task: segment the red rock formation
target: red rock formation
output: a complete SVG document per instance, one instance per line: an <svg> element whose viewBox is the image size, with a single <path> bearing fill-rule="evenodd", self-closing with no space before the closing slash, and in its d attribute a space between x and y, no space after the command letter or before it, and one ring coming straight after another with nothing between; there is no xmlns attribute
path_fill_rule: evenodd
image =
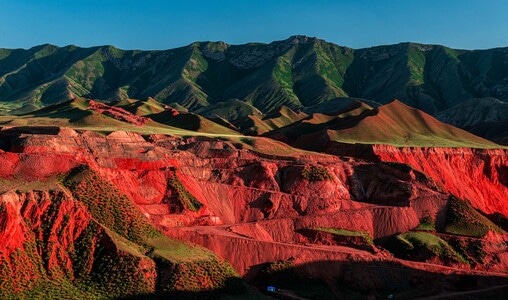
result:
<svg viewBox="0 0 508 300"><path fill-rule="evenodd" d="M103 103L92 100L89 101L90 106L87 108L90 110L113 118L117 120L133 124L137 126L143 126L148 120L148 118L137 116L129 112L122 108L108 105Z"/></svg>
<svg viewBox="0 0 508 300"><path fill-rule="evenodd" d="M25 180L51 181L54 176L67 172L79 165L86 165L128 197L152 223L170 235L210 248L229 261L240 274L246 274L257 265L281 259L296 258L299 264L308 264L316 261L363 262L383 261L404 264L383 251L372 253L348 247L315 245L298 231L320 227L366 232L373 238L383 238L416 228L423 217L441 220L451 194L468 201L485 213L499 212L508 216L507 202L508 160L505 150L440 149L432 148L399 148L374 145L370 154L377 155L375 160L348 158L343 160L333 156L309 152L283 156L247 150L232 142L201 137L181 138L154 135L145 138L136 133L116 132L105 136L97 133L58 129L35 135L18 128L0 130L0 137L6 145L0 152L0 179L14 181L18 176ZM42 195L38 203L20 199L20 195L3 193L0 220L0 250L5 253L23 248L30 235L43 222L38 216L51 207ZM53 229L44 252L48 254L47 266L67 273L73 262L64 251L92 221L77 203L65 200L65 193L60 192L61 204L52 218ZM500 272L507 264L505 235L489 233L484 239L491 264L476 268ZM153 267L150 261L136 260L150 290ZM440 266L410 263L412 268L451 271ZM317 168L323 178L304 175L306 168ZM119 249L111 246L111 254L120 255ZM106 240L100 240L103 245L112 245ZM188 204L195 200L200 205L194 206ZM73 220L64 226L66 217ZM323 270L313 270L323 276ZM16 186L5 189L16 190Z"/></svg>
<svg viewBox="0 0 508 300"><path fill-rule="evenodd" d="M460 198L470 201L472 205L487 214L498 212L508 216L508 180L507 176L508 164L508 152L504 150L487 150L456 148L398 148L390 146L374 145L373 150L381 160L405 163L427 175L444 189Z"/></svg>

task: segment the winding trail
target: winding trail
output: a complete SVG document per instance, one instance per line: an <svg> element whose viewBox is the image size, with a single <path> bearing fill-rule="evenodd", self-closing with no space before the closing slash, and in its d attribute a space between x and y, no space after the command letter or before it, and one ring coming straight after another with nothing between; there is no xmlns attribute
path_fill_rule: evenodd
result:
<svg viewBox="0 0 508 300"><path fill-rule="evenodd" d="M189 232L193 231L200 235L211 236L219 236L234 239L251 241L259 243L263 243L295 248L299 248L309 250L316 250L325 252L338 253L353 255L363 258L371 258L372 260L379 261L380 255L367 251L345 246L335 246L308 244L300 244L283 242L267 241L255 239L227 230L230 227L237 225L243 225L247 223L241 223L239 224L232 224L213 226L203 226L181 227L168 228L165 232L174 237L182 238L171 233L171 231L178 231ZM491 276L508 277L506 273L495 272L475 270L466 270L458 268L422 262L410 261L392 257L382 257L381 260L387 262L394 262L400 264L400 267L392 266L388 267L380 266L374 266L378 268L403 269L403 266L426 271L439 272L445 274L450 274L452 273L485 276ZM369 268L366 264L364 267ZM205 247L206 245L201 245Z"/></svg>

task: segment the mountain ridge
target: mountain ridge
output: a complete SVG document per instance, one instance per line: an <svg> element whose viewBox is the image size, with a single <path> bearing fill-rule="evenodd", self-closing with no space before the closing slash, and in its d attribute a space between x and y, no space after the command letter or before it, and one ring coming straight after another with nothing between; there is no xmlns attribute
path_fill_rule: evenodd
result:
<svg viewBox="0 0 508 300"><path fill-rule="evenodd" d="M288 39L269 43L249 43L241 45L230 45L224 42L196 42L178 48L163 50L122 50L110 45L82 48L72 45L62 47L46 44L26 49L0 49L0 114L19 114L79 97L115 102L127 99L154 99L167 105L180 106L194 112L235 99L239 100L266 114L275 112L282 106L298 111L325 104L336 99L356 98L383 104L395 99L436 116L442 112L476 98L490 97L508 103L508 47L479 50L452 49L444 46L413 43L403 43L356 49L340 46L315 37L293 36ZM506 113L502 109L500 118L506 120Z"/></svg>

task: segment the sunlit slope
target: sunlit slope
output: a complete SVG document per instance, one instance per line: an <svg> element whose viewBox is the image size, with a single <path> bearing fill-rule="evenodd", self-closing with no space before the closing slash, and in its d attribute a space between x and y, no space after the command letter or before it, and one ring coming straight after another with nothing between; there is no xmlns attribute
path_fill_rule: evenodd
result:
<svg viewBox="0 0 508 300"><path fill-rule="evenodd" d="M353 49L336 45L317 38L294 36L284 40L267 43L251 43L233 46L223 42L196 42L184 47L159 51L120 50L112 46L85 48L73 46L59 47L51 45L43 45L27 49L0 49L0 114L25 112L78 97L111 101L152 98L161 103L179 105L194 112L235 98L266 114L276 112L281 105L297 110L314 106L339 98L359 98L384 104L396 98L407 104L433 114L452 107L473 98L490 97L506 102L508 98L508 91L504 88L508 77L508 51L504 48L471 51L452 49L444 46L407 43L359 49Z"/></svg>
<svg viewBox="0 0 508 300"><path fill-rule="evenodd" d="M376 109L360 107L345 113L333 116L314 114L312 118L274 132L273 136L284 136L298 146L307 149L312 149L319 144L323 144L329 141L348 143L377 144L390 144L398 146L424 146L463 147L494 148L499 145L460 129L444 123L421 111L410 107L397 100Z"/></svg>
<svg viewBox="0 0 508 300"><path fill-rule="evenodd" d="M135 115L124 109L120 106L112 106L91 100L81 98L77 98L63 103L54 105L29 113L17 116L0 116L0 124L3 126L41 126L64 127L101 131L108 132L120 130L125 131L131 131L150 134L157 133L183 135L192 135L198 133L225 134L238 134L236 131L230 130L203 117L192 114L184 114L177 116L171 116L169 113L161 112L149 116L155 116L154 120L149 117ZM161 104L150 102L129 100L128 102L123 101L124 107L147 110L147 106L154 111L157 111Z"/></svg>

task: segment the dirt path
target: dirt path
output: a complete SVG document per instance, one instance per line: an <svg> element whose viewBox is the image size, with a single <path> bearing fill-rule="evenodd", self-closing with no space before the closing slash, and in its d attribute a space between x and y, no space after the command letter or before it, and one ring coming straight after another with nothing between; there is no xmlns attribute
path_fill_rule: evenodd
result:
<svg viewBox="0 0 508 300"><path fill-rule="evenodd" d="M300 244L280 242L259 240L247 237L227 230L229 227L237 225L243 225L241 224L213 226L174 227L169 230L182 231L194 231L201 235L213 235L226 237L236 239L254 241L261 243L265 243L305 249L312 249L321 251L342 253L354 255L365 258L370 258L374 260L379 260L379 255L371 252L345 246L336 246L305 244ZM449 274L453 273L486 276L497 276L508 277L508 274L504 273L482 271L476 270L466 270L459 268L452 267L428 263L411 261L400 259L393 257L383 257L383 261L394 262L403 265L400 267L391 267L402 269L403 266L427 271Z"/></svg>

